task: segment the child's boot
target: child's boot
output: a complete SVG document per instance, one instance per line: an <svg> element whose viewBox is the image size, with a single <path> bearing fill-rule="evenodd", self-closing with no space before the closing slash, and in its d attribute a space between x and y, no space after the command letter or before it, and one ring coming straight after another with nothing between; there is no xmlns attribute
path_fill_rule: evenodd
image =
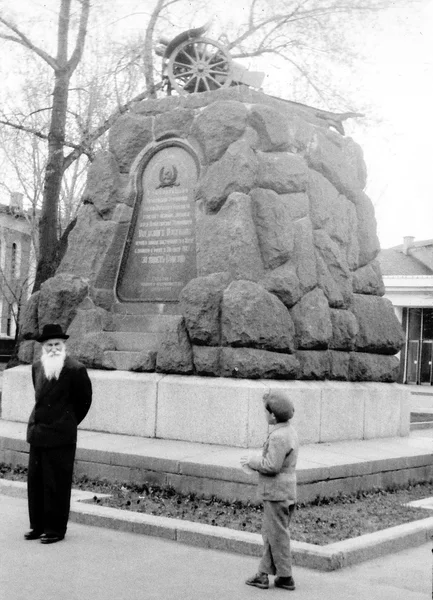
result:
<svg viewBox="0 0 433 600"><path fill-rule="evenodd" d="M294 580L292 576L288 576L284 577L278 576L277 578L276 576L274 583L275 587L277 587L289 590L294 590L295 588L295 584Z"/></svg>
<svg viewBox="0 0 433 600"><path fill-rule="evenodd" d="M244 582L248 585L254 586L263 589L268 589L269 587L269 579L267 574L265 573L258 573Z"/></svg>

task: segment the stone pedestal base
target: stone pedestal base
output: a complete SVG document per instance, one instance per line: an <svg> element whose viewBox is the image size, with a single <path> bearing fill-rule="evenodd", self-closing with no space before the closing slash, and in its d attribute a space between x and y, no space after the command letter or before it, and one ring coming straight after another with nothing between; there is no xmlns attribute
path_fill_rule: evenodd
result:
<svg viewBox="0 0 433 600"><path fill-rule="evenodd" d="M410 409L410 393L406 387L398 384L260 380L246 380L138 373L115 371L89 370L93 388L93 405L83 424L83 429L145 437L188 441L248 448L261 447L268 431L261 398L268 388L283 390L289 394L295 406L294 425L298 432L301 444L405 436L409 435ZM31 366L22 366L4 371L0 418L10 421L26 422L33 407L34 399L31 377Z"/></svg>

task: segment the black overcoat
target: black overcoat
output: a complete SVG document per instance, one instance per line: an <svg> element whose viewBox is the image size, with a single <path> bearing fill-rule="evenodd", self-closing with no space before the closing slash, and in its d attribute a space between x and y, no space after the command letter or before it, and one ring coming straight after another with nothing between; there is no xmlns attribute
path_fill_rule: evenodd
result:
<svg viewBox="0 0 433 600"><path fill-rule="evenodd" d="M32 366L32 378L35 391L35 405L30 416L27 429L27 442L33 446L42 447L52 447L76 444L77 438L77 427L87 414L91 405L92 397L92 386L85 366L71 357L67 356L62 370L58 379L47 380L41 361L36 361Z"/></svg>

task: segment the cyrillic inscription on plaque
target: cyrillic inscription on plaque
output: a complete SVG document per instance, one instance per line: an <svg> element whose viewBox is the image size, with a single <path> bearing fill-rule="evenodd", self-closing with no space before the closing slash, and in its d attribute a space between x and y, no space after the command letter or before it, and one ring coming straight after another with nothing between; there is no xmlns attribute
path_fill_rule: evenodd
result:
<svg viewBox="0 0 433 600"><path fill-rule="evenodd" d="M142 191L137 198L131 230L125 250L117 291L120 300L131 301L169 302L178 300L179 293L186 283L196 276L196 252L194 190L198 175L198 168L194 156L181 146L167 146L156 152L145 166L140 187Z"/></svg>

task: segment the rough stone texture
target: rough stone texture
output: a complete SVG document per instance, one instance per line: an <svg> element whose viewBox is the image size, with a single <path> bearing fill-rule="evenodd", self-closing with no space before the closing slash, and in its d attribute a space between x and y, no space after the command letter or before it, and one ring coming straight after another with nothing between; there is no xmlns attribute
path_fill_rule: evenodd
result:
<svg viewBox="0 0 433 600"><path fill-rule="evenodd" d="M269 153L257 152L258 162L258 170L256 183L257 187L270 189L280 194L284 194L294 192L306 192L308 181L308 168L304 159L300 156L296 154L286 153Z"/></svg>
<svg viewBox="0 0 433 600"><path fill-rule="evenodd" d="M347 310L330 309L330 313L332 328L332 338L329 344L329 348L336 350L354 350L355 342L359 329L357 321L353 313Z"/></svg>
<svg viewBox="0 0 433 600"><path fill-rule="evenodd" d="M369 354L362 352L354 352L350 354L349 373L349 380L354 381L373 381L387 383L392 383L397 381L399 370L399 361L397 357L377 354Z"/></svg>
<svg viewBox="0 0 433 600"><path fill-rule="evenodd" d="M136 361L131 368L131 371L138 372L151 372L155 371L156 366L156 362L157 352L152 350L146 350L139 353L137 357Z"/></svg>
<svg viewBox="0 0 433 600"><path fill-rule="evenodd" d="M233 193L229 197L221 210L215 215L202 214L197 217L197 271L200 276L223 271L230 272L234 279L244 278L254 280L260 279L264 272L256 231L252 215L251 198L245 194Z"/></svg>
<svg viewBox="0 0 433 600"><path fill-rule="evenodd" d="M295 267L291 264L287 263L275 269L274 269L267 273L259 283L268 291L276 295L287 308L291 308L302 296L301 288Z"/></svg>
<svg viewBox="0 0 433 600"><path fill-rule="evenodd" d="M75 317L68 328L67 333L71 338L80 338L88 333L92 333L101 332L108 329L111 321L111 315L105 310L96 306L90 298L86 298L77 309Z"/></svg>
<svg viewBox="0 0 433 600"><path fill-rule="evenodd" d="M20 334L24 340L36 338L39 332L38 317L38 308L40 292L38 291L31 295L24 308L22 311L20 321Z"/></svg>
<svg viewBox="0 0 433 600"><path fill-rule="evenodd" d="M289 212L286 208L286 203L274 192L270 190L255 189L250 192L253 203L253 215L262 256L263 263L266 269L273 269L285 263L289 258L293 251L294 243L294 226Z"/></svg>
<svg viewBox="0 0 433 600"><path fill-rule="evenodd" d="M346 304L340 289L334 279L331 275L325 260L318 254L316 257L318 284L325 294L328 300L329 306L335 308L340 307L344 307Z"/></svg>
<svg viewBox="0 0 433 600"><path fill-rule="evenodd" d="M115 294L113 290L102 289L98 288L92 288L91 293L92 298L95 304L96 305L106 310L110 310L116 301L117 300Z"/></svg>
<svg viewBox="0 0 433 600"><path fill-rule="evenodd" d="M291 114L287 115L287 122L289 130L289 136L290 150L293 152L299 152L304 154L308 149L311 144L315 134L316 127L309 122L303 117L306 115L298 114L295 111Z"/></svg>
<svg viewBox="0 0 433 600"><path fill-rule="evenodd" d="M117 197L120 180L120 175L117 163L112 153L108 152L101 152L96 155L95 159L89 167L86 186L83 196L83 204L89 203L93 204L97 211L101 216L111 212L115 208L117 201Z"/></svg>
<svg viewBox="0 0 433 600"><path fill-rule="evenodd" d="M88 283L80 277L69 274L56 274L55 277L49 279L41 285L38 306L38 319L39 333L41 333L44 325L51 323L59 323L65 332L74 318L78 307L82 301L88 295Z"/></svg>
<svg viewBox="0 0 433 600"><path fill-rule="evenodd" d="M117 274L119 269L119 259L122 255L129 228L129 223L124 222L115 224L114 233L111 240L107 237L104 253L97 265L98 270L96 278L91 280L95 290L98 288L113 293L116 283Z"/></svg>
<svg viewBox="0 0 433 600"><path fill-rule="evenodd" d="M339 193L335 187L321 174L313 170L309 170L309 175L307 191L310 203L310 216L314 229L323 229L331 218L331 212L334 205L337 201Z"/></svg>
<svg viewBox="0 0 433 600"><path fill-rule="evenodd" d="M340 192L352 200L352 196L363 189L365 185L365 167L361 155L357 156L353 148L353 142L349 138L345 138L335 132L328 130L318 130L316 132L310 145L306 156L309 166L323 175ZM347 152L350 152L350 161L347 160Z"/></svg>
<svg viewBox="0 0 433 600"><path fill-rule="evenodd" d="M221 372L220 364L221 350L223 350L219 347L197 346L193 346L193 361L196 374L202 376L219 376Z"/></svg>
<svg viewBox="0 0 433 600"><path fill-rule="evenodd" d="M110 129L109 134L109 148L116 158L120 172L128 172L129 168L136 157L143 148L148 144L153 141L153 120L149 117L145 117L131 113L127 113L119 118Z"/></svg>
<svg viewBox="0 0 433 600"><path fill-rule="evenodd" d="M221 303L224 290L231 281L231 277L229 273L216 273L210 275L193 279L184 287L180 295L181 310L185 320L185 323L191 342L195 344L205 344L211 346L216 346L220 344L221 333L220 332L220 319Z"/></svg>
<svg viewBox="0 0 433 600"><path fill-rule="evenodd" d="M313 230L310 219L307 217L297 221L295 224L295 237L294 260L297 270L297 274L301 288L304 293L309 291L315 287L318 283L316 259L316 254L314 244Z"/></svg>
<svg viewBox="0 0 433 600"><path fill-rule="evenodd" d="M359 326L359 330L356 340L355 349L358 351L380 354L395 354L400 350L404 340L402 328L394 312L392 304L388 299L373 296L354 294L353 299L352 311L356 318Z"/></svg>
<svg viewBox="0 0 433 600"><path fill-rule="evenodd" d="M67 274L73 273L77 275L93 282L96 278L101 268L107 252L115 236L117 224L112 221L102 219L98 214L92 205L84 205L79 211L77 223L69 237L68 245L68 249L56 273Z"/></svg>
<svg viewBox="0 0 433 600"><path fill-rule="evenodd" d="M224 377L246 378L255 379L259 378L282 379L296 379L299 375L299 364L297 359L292 355L290 355L248 348L221 348L221 375Z"/></svg>
<svg viewBox="0 0 433 600"><path fill-rule="evenodd" d="M319 351L311 350L309 351L297 351L296 356L300 365L300 372L301 374L300 379L313 380L323 380L329 378L330 370L330 359L328 351Z"/></svg>
<svg viewBox="0 0 433 600"><path fill-rule="evenodd" d="M385 289L379 264L377 260L375 260L363 267L362 267L354 272L352 283L354 292L360 294L368 294L382 296L385 294Z"/></svg>
<svg viewBox="0 0 433 600"><path fill-rule="evenodd" d="M225 101L212 104L201 111L194 121L191 134L198 140L203 150L205 156L206 162L210 163L220 159L229 146L241 137L245 130L247 121L247 110L244 104L232 101Z"/></svg>
<svg viewBox="0 0 433 600"><path fill-rule="evenodd" d="M325 296L322 290L316 289L306 294L290 311L295 327L297 344L298 348L307 350L314 349L322 349L327 348L332 338L332 328L329 305Z"/></svg>
<svg viewBox="0 0 433 600"><path fill-rule="evenodd" d="M272 107L263 105L253 105L250 110L248 116L248 123L257 131L259 140L258 149L265 152L272 151L280 151L288 148L289 144L289 127L284 115Z"/></svg>
<svg viewBox="0 0 433 600"><path fill-rule="evenodd" d="M343 352L330 350L328 351L329 361L329 379L336 380L347 381L349 378L350 352Z"/></svg>
<svg viewBox="0 0 433 600"><path fill-rule="evenodd" d="M223 345L240 346L247 346L255 348L293 352L294 348L294 327L289 312L279 299L265 290L261 285L248 281L234 281L226 289L223 294L221 313L222 339Z"/></svg>
<svg viewBox="0 0 433 600"><path fill-rule="evenodd" d="M359 193L355 198L355 204L357 217L358 231L357 229L359 248L359 252L358 267L364 266L376 258L380 250L380 246L377 234L377 228L373 206L371 201L365 193Z"/></svg>
<svg viewBox="0 0 433 600"><path fill-rule="evenodd" d="M333 281L328 281L327 287L331 288L334 281L335 287L339 294L334 291L330 291L328 298L330 306L337 308L342 307L346 307L350 303L352 295L352 281L351 276L345 255L341 251L339 247L329 236L324 230L318 230L314 232L314 242L318 254L323 260L321 274L322 280L328 276ZM325 268L325 273L322 272Z"/></svg>
<svg viewBox="0 0 433 600"><path fill-rule="evenodd" d="M36 347L40 345L34 340L26 340L20 343L18 354L18 358L21 363L29 364L33 363Z"/></svg>
<svg viewBox="0 0 433 600"><path fill-rule="evenodd" d="M193 358L191 345L187 334L184 321L182 320L173 325L168 327L161 341L156 360L156 371L166 373L190 374L193 373Z"/></svg>
<svg viewBox="0 0 433 600"><path fill-rule="evenodd" d="M212 212L219 210L231 193L236 192L248 192L254 185L257 167L257 159L255 154L248 143L244 140L239 140L230 145L228 149L220 160L210 165L201 180L197 192L197 199L202 200L207 211Z"/></svg>
<svg viewBox="0 0 433 600"><path fill-rule="evenodd" d="M168 132L181 137L188 137L194 117L194 111L187 109L179 108L168 113L163 113L155 117L154 126L154 133L156 141L162 135L167 134Z"/></svg>
<svg viewBox="0 0 433 600"><path fill-rule="evenodd" d="M112 338L107 333L99 332L91 332L77 338L68 340L68 352L78 360L83 363L86 367L99 369L104 368L104 352L115 350L115 344Z"/></svg>
<svg viewBox="0 0 433 600"><path fill-rule="evenodd" d="M357 233L357 226L358 226L355 206L343 195L338 195L332 206L329 207L329 218L323 228L329 235L342 249L350 269L357 269L359 258L359 245Z"/></svg>
<svg viewBox="0 0 433 600"><path fill-rule="evenodd" d="M130 223L132 216L133 211L132 208L124 204L117 204L112 216L112 220L116 223Z"/></svg>
<svg viewBox="0 0 433 600"><path fill-rule="evenodd" d="M154 140L178 135L196 149L201 175L196 187L196 244L198 277L186 285L179 304L169 310L182 312L186 323L169 332L156 358L144 352L136 369L218 376L265 377L381 381L393 376L395 361L385 354L397 354L402 340L401 328L388 302L383 299L383 281L375 259L379 250L373 205L364 192L366 173L361 148L350 139L330 130L314 109L294 103L283 102L250 89L237 88L143 102L116 121L109 134L109 151L100 153L90 167L86 189L76 225L69 238L68 248L55 277L56 289L45 289L31 298L21 320L21 334L27 340L36 338L44 323L57 320L66 328L70 326L71 340L107 329L106 315L115 309L117 276L136 201L140 162ZM31 345L22 342L21 356L31 356ZM100 356L101 346L94 340L93 356ZM109 367L112 354L108 351L102 366ZM80 304L79 293L91 298Z"/></svg>
<svg viewBox="0 0 433 600"><path fill-rule="evenodd" d="M292 221L298 220L308 216L309 212L310 205L309 198L307 194L302 192L298 193L294 192L295 193L283 194L279 195L280 199L284 202L289 215Z"/></svg>

